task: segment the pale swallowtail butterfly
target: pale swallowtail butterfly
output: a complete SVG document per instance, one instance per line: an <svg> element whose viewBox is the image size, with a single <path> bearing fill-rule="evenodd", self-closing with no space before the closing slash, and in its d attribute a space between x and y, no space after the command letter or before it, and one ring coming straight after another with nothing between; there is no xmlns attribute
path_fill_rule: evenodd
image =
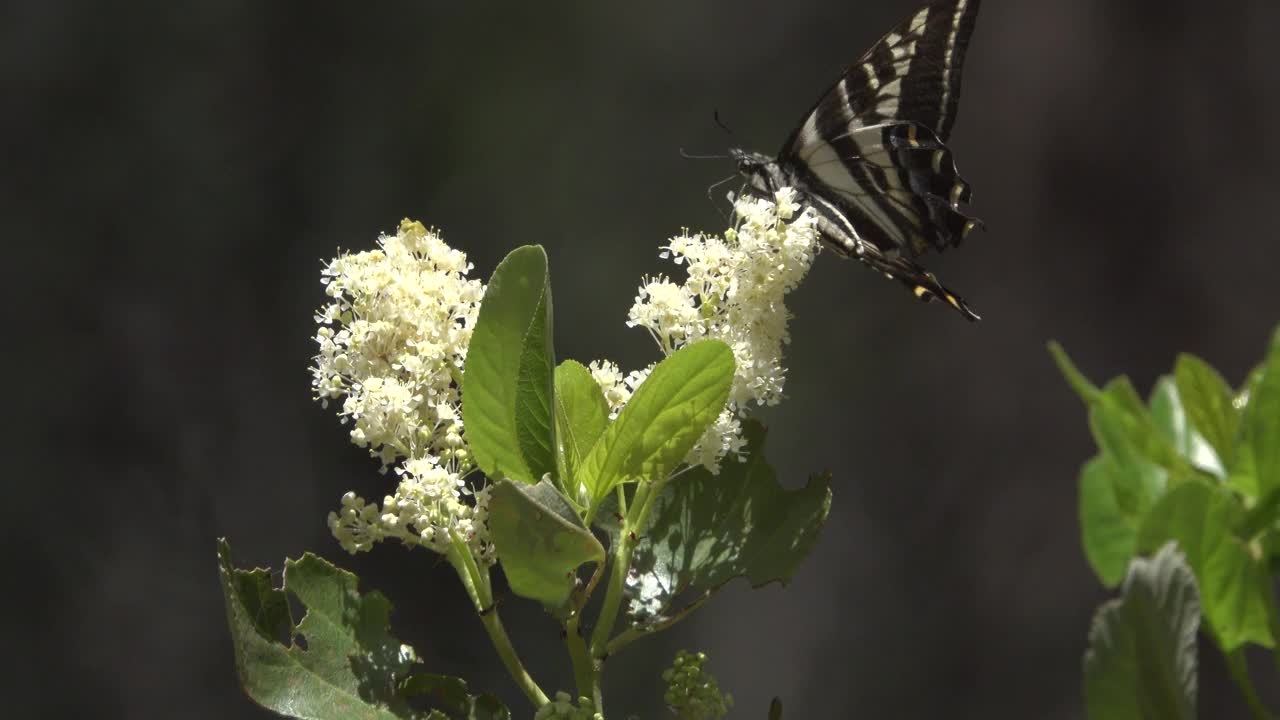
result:
<svg viewBox="0 0 1280 720"><path fill-rule="evenodd" d="M938 297L971 320L979 319L960 296L943 285L914 259L932 249L939 251L959 245L980 222L959 210L972 197L969 185L959 176L946 142L956 117L964 57L981 0L936 0L921 9L866 51L816 103L789 137L776 158L737 149L729 151L752 193L770 197L781 187L791 186L818 212L820 233L825 243L843 257L853 257L907 286L917 297L927 301Z"/></svg>

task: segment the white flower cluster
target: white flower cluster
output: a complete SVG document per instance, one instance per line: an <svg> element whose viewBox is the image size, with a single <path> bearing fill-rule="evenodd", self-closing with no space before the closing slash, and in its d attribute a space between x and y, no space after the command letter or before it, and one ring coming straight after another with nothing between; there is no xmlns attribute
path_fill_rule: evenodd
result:
<svg viewBox="0 0 1280 720"><path fill-rule="evenodd" d="M472 492L458 473L442 466L435 456L409 460L395 470L401 479L394 495L385 496L381 508L350 492L343 496L340 512L330 512L328 519L329 528L344 549L352 553L370 550L374 543L389 538L397 539L410 547L422 545L442 554L451 549L452 533L466 541L478 563L493 564L496 558L487 527L487 510L491 486ZM467 495L473 496L470 504L462 500Z"/></svg>
<svg viewBox="0 0 1280 720"><path fill-rule="evenodd" d="M383 470L403 459L395 471L401 480L394 495L386 496L381 508L351 493L343 497L341 511L329 515L330 530L349 553L370 549L374 542L389 537L441 551L448 548L450 531L469 541L478 558L493 558L484 520L488 492L479 490L469 505L462 497L471 494L462 478L472 465L463 436L459 387L466 352L485 288L482 282L465 277L472 267L465 256L419 223L404 220L395 235L379 237L378 249L336 257L324 268L322 281L331 300L316 316L318 351L311 374L316 397L327 406L329 400L343 399L339 415L352 425L351 440L381 460Z"/></svg>
<svg viewBox="0 0 1280 720"><path fill-rule="evenodd" d="M644 279L628 317L628 326L646 328L667 356L686 344L705 338L722 340L732 349L738 367L726 409L693 450L687 461L718 472L720 460L727 454L739 452L744 444L739 419L750 404L773 405L780 401L787 371L783 363L783 346L790 342L787 327L790 316L783 299L806 275L820 246L816 216L810 209L802 212L793 189L784 187L772 200L741 196L734 205L740 224L722 237L684 234L671 239L661 255L686 268L686 279L680 284L662 276ZM644 377L620 379L616 365L592 363L591 370L616 413Z"/></svg>

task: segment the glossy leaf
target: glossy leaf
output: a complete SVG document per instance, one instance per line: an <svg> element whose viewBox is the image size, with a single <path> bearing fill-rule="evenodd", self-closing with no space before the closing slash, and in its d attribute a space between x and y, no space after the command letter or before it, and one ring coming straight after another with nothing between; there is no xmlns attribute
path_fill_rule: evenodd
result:
<svg viewBox="0 0 1280 720"><path fill-rule="evenodd" d="M1213 449L1222 466L1227 469L1233 464L1235 447L1239 428L1239 415L1232 404L1232 390L1219 373L1201 359L1189 354L1182 354L1177 358L1174 374L1178 394L1182 405L1193 428Z"/></svg>
<svg viewBox="0 0 1280 720"><path fill-rule="evenodd" d="M1225 651L1229 652L1249 641L1267 647L1275 646L1269 625L1270 583L1266 569L1260 558L1256 559L1235 531L1243 525L1245 513L1237 498L1227 489L1200 482L1187 482L1172 490L1146 515L1138 534L1138 552L1149 552L1171 540L1177 541L1196 577L1205 616Z"/></svg>
<svg viewBox="0 0 1280 720"><path fill-rule="evenodd" d="M495 484L489 506L489 530L505 574L514 593L540 602L553 610L564 606L575 586L576 569L585 563L602 561L606 551L593 534L582 525L575 511L567 503L553 484L544 480L533 487L505 480Z"/></svg>
<svg viewBox="0 0 1280 720"><path fill-rule="evenodd" d="M1091 720L1190 720L1196 716L1197 686L1196 636L1200 612L1195 577L1171 542L1150 559L1134 558L1123 583L1121 597L1102 606L1094 617L1084 664L1086 711Z"/></svg>
<svg viewBox="0 0 1280 720"><path fill-rule="evenodd" d="M580 480L590 492L593 504L598 504L617 484L645 479L660 480L677 467L724 408L734 376L735 364L732 351L721 341L703 340L678 350L658 364L584 459L580 471Z"/></svg>
<svg viewBox="0 0 1280 720"><path fill-rule="evenodd" d="M382 720L427 718L428 713L412 708L402 687L418 664L413 648L396 640L387 631L391 605L379 592L360 593L355 576L309 553L285 563L282 589L272 587L268 569L240 570L232 564L228 542L219 539L217 551L221 581L239 678L247 694L263 707L289 717L316 720ZM294 626L286 591L307 611L301 622Z"/></svg>
<svg viewBox="0 0 1280 720"><path fill-rule="evenodd" d="M546 256L541 247L525 246L512 251L495 270L483 299L465 363L462 409L468 444L479 467L492 478L513 478L531 484L555 469L554 430L552 423L553 367L551 297Z"/></svg>
<svg viewBox="0 0 1280 720"><path fill-rule="evenodd" d="M1250 451L1260 496L1264 496L1280 487L1280 328L1276 328L1260 375L1256 375L1250 391L1245 415L1244 438Z"/></svg>
<svg viewBox="0 0 1280 720"><path fill-rule="evenodd" d="M1114 588L1124 577L1130 560L1135 552L1140 515L1123 513L1116 498L1116 472L1107 459L1099 455L1085 465L1080 475L1079 506L1083 545L1088 562L1104 585Z"/></svg>
<svg viewBox="0 0 1280 720"><path fill-rule="evenodd" d="M1226 467L1218 452L1191 423L1174 378L1166 375L1158 379L1153 390L1150 405L1152 419L1156 427L1171 444L1177 453L1196 467L1220 479L1228 477Z"/></svg>
<svg viewBox="0 0 1280 720"><path fill-rule="evenodd" d="M710 594L735 577L745 577L754 588L773 581L788 582L812 549L829 510L831 500L830 475L813 475L803 489L787 490L778 485L776 475L762 453L766 431L756 420L745 422L745 461L725 460L718 476L700 467L667 484L649 512L650 522L636 544L631 572L627 582L628 610L633 621L642 625L658 622L680 608L671 607L687 592L691 600Z"/></svg>
<svg viewBox="0 0 1280 720"><path fill-rule="evenodd" d="M609 423L609 407L600 388L587 368L579 363L570 360L562 363L555 371L555 414L559 447L558 459L563 490L576 494L578 487L577 480L579 467Z"/></svg>

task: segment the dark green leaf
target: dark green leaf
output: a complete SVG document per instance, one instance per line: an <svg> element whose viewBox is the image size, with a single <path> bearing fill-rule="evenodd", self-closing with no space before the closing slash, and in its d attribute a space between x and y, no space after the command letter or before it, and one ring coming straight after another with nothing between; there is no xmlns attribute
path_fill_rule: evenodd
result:
<svg viewBox="0 0 1280 720"><path fill-rule="evenodd" d="M562 363L555 371L555 390L557 434L559 445L560 473L563 488L575 498L578 491L578 468L608 425L609 407L600 388L586 367L570 359Z"/></svg>
<svg viewBox="0 0 1280 720"><path fill-rule="evenodd" d="M238 675L247 694L263 707L289 717L319 720L382 720L425 718L428 714L412 708L400 687L418 663L412 647L400 643L387 632L391 604L378 592L359 593L356 577L309 553L296 561L285 561L284 589L272 588L268 570L247 571L234 568L226 540L218 540L219 568ZM291 593L306 610L306 615L295 628L285 593Z"/></svg>
<svg viewBox="0 0 1280 720"><path fill-rule="evenodd" d="M555 469L554 438L551 410L554 362L551 341L551 296L545 251L539 246L525 246L512 251L495 270L483 299L466 358L463 387L463 417L468 442L478 466L492 479L507 477L531 484Z"/></svg>
<svg viewBox="0 0 1280 720"><path fill-rule="evenodd" d="M726 459L718 476L700 467L667 484L650 511L650 522L635 546L632 570L627 580L628 610L634 621L643 625L658 622L671 613L671 606L679 595L705 596L735 577L745 576L754 588L773 581L787 582L810 552L830 508L830 475L812 476L805 487L791 492L780 487L763 453L765 429L754 420L745 423L746 448L744 462Z"/></svg>
<svg viewBox="0 0 1280 720"><path fill-rule="evenodd" d="M1138 552L1149 552L1171 540L1178 542L1197 578L1204 613L1225 651L1229 652L1249 641L1267 647L1275 646L1269 624L1270 586L1266 568L1237 535L1236 530L1243 525L1244 511L1235 495L1227 489L1192 480L1171 490L1146 516L1139 531Z"/></svg>
<svg viewBox="0 0 1280 720"><path fill-rule="evenodd" d="M735 363L732 351L721 341L705 340L684 347L660 362L637 390L582 463L579 480L590 490L593 504L597 504L619 483L648 479L656 481L665 477L682 462L694 445L724 408L734 376Z"/></svg>
<svg viewBox="0 0 1280 720"><path fill-rule="evenodd" d="M1231 467L1234 461L1234 452L1239 426L1239 415L1232 404L1232 389L1214 369L1202 360L1190 354L1183 354L1178 357L1175 367L1175 380L1179 397L1192 426L1210 445L1224 468Z"/></svg>
<svg viewBox="0 0 1280 720"><path fill-rule="evenodd" d="M489 506L489 529L500 561L513 592L523 597L534 599L554 610L562 607L575 587L576 568L587 562L601 562L606 551L593 534L582 525L576 513L566 502L554 485L545 480L532 487L504 480L495 484Z"/></svg>
<svg viewBox="0 0 1280 720"><path fill-rule="evenodd" d="M1089 563L1105 586L1113 587L1123 579L1129 562L1135 552L1138 526L1141 516L1122 513L1116 498L1116 486L1115 471L1105 457L1099 456L1088 462L1080 474L1079 510L1084 550Z"/></svg>
<svg viewBox="0 0 1280 720"><path fill-rule="evenodd" d="M402 685L402 692L405 696L427 701L428 706L438 711L439 716L451 720L510 720L511 714L496 697L488 694L474 695L470 693L466 682L460 678L430 674L416 674L407 679Z"/></svg>
<svg viewBox="0 0 1280 720"><path fill-rule="evenodd" d="M1280 328L1277 327L1255 386L1251 389L1245 414L1244 436L1245 442L1251 451L1259 492L1263 496L1280 488Z"/></svg>
<svg viewBox="0 0 1280 720"><path fill-rule="evenodd" d="M1195 579L1171 542L1150 559L1134 558L1123 584L1121 597L1102 606L1093 620L1084 666L1086 706L1089 720L1190 720L1196 716L1197 688L1196 636L1200 612Z"/></svg>

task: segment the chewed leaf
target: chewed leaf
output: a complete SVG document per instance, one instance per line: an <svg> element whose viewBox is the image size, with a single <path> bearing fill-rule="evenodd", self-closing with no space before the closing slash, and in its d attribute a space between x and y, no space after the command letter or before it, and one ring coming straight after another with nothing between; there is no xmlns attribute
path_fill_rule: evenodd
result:
<svg viewBox="0 0 1280 720"><path fill-rule="evenodd" d="M465 681L455 677L431 674L416 674L400 685L404 695L425 701L438 714L434 716L428 715L424 720L435 720L440 717L450 720L511 720L511 713L497 698L490 694L472 695Z"/></svg>
<svg viewBox="0 0 1280 720"><path fill-rule="evenodd" d="M317 720L384 720L428 718L428 712L410 705L405 687L419 663L412 647L402 644L388 633L391 604L378 592L359 593L356 576L308 553L299 560L286 560L283 588L272 588L268 570L240 570L233 566L227 541L218 541L219 568L238 674L246 693L263 707L289 717ZM294 626L286 594L292 594L307 611L301 622ZM458 720L468 720L465 716L445 715ZM507 717L493 714L495 720Z"/></svg>
<svg viewBox="0 0 1280 720"><path fill-rule="evenodd" d="M634 623L647 625L659 622L673 611L673 604L686 593L693 599L711 593L735 577L746 577L755 588L773 581L788 582L811 551L829 510L831 498L829 475L812 476L804 488L793 490L782 489L763 454L765 430L756 420L744 423L747 445L744 462L726 459L718 476L700 467L667 484L650 513L650 523L637 542L627 586L628 610Z"/></svg>

